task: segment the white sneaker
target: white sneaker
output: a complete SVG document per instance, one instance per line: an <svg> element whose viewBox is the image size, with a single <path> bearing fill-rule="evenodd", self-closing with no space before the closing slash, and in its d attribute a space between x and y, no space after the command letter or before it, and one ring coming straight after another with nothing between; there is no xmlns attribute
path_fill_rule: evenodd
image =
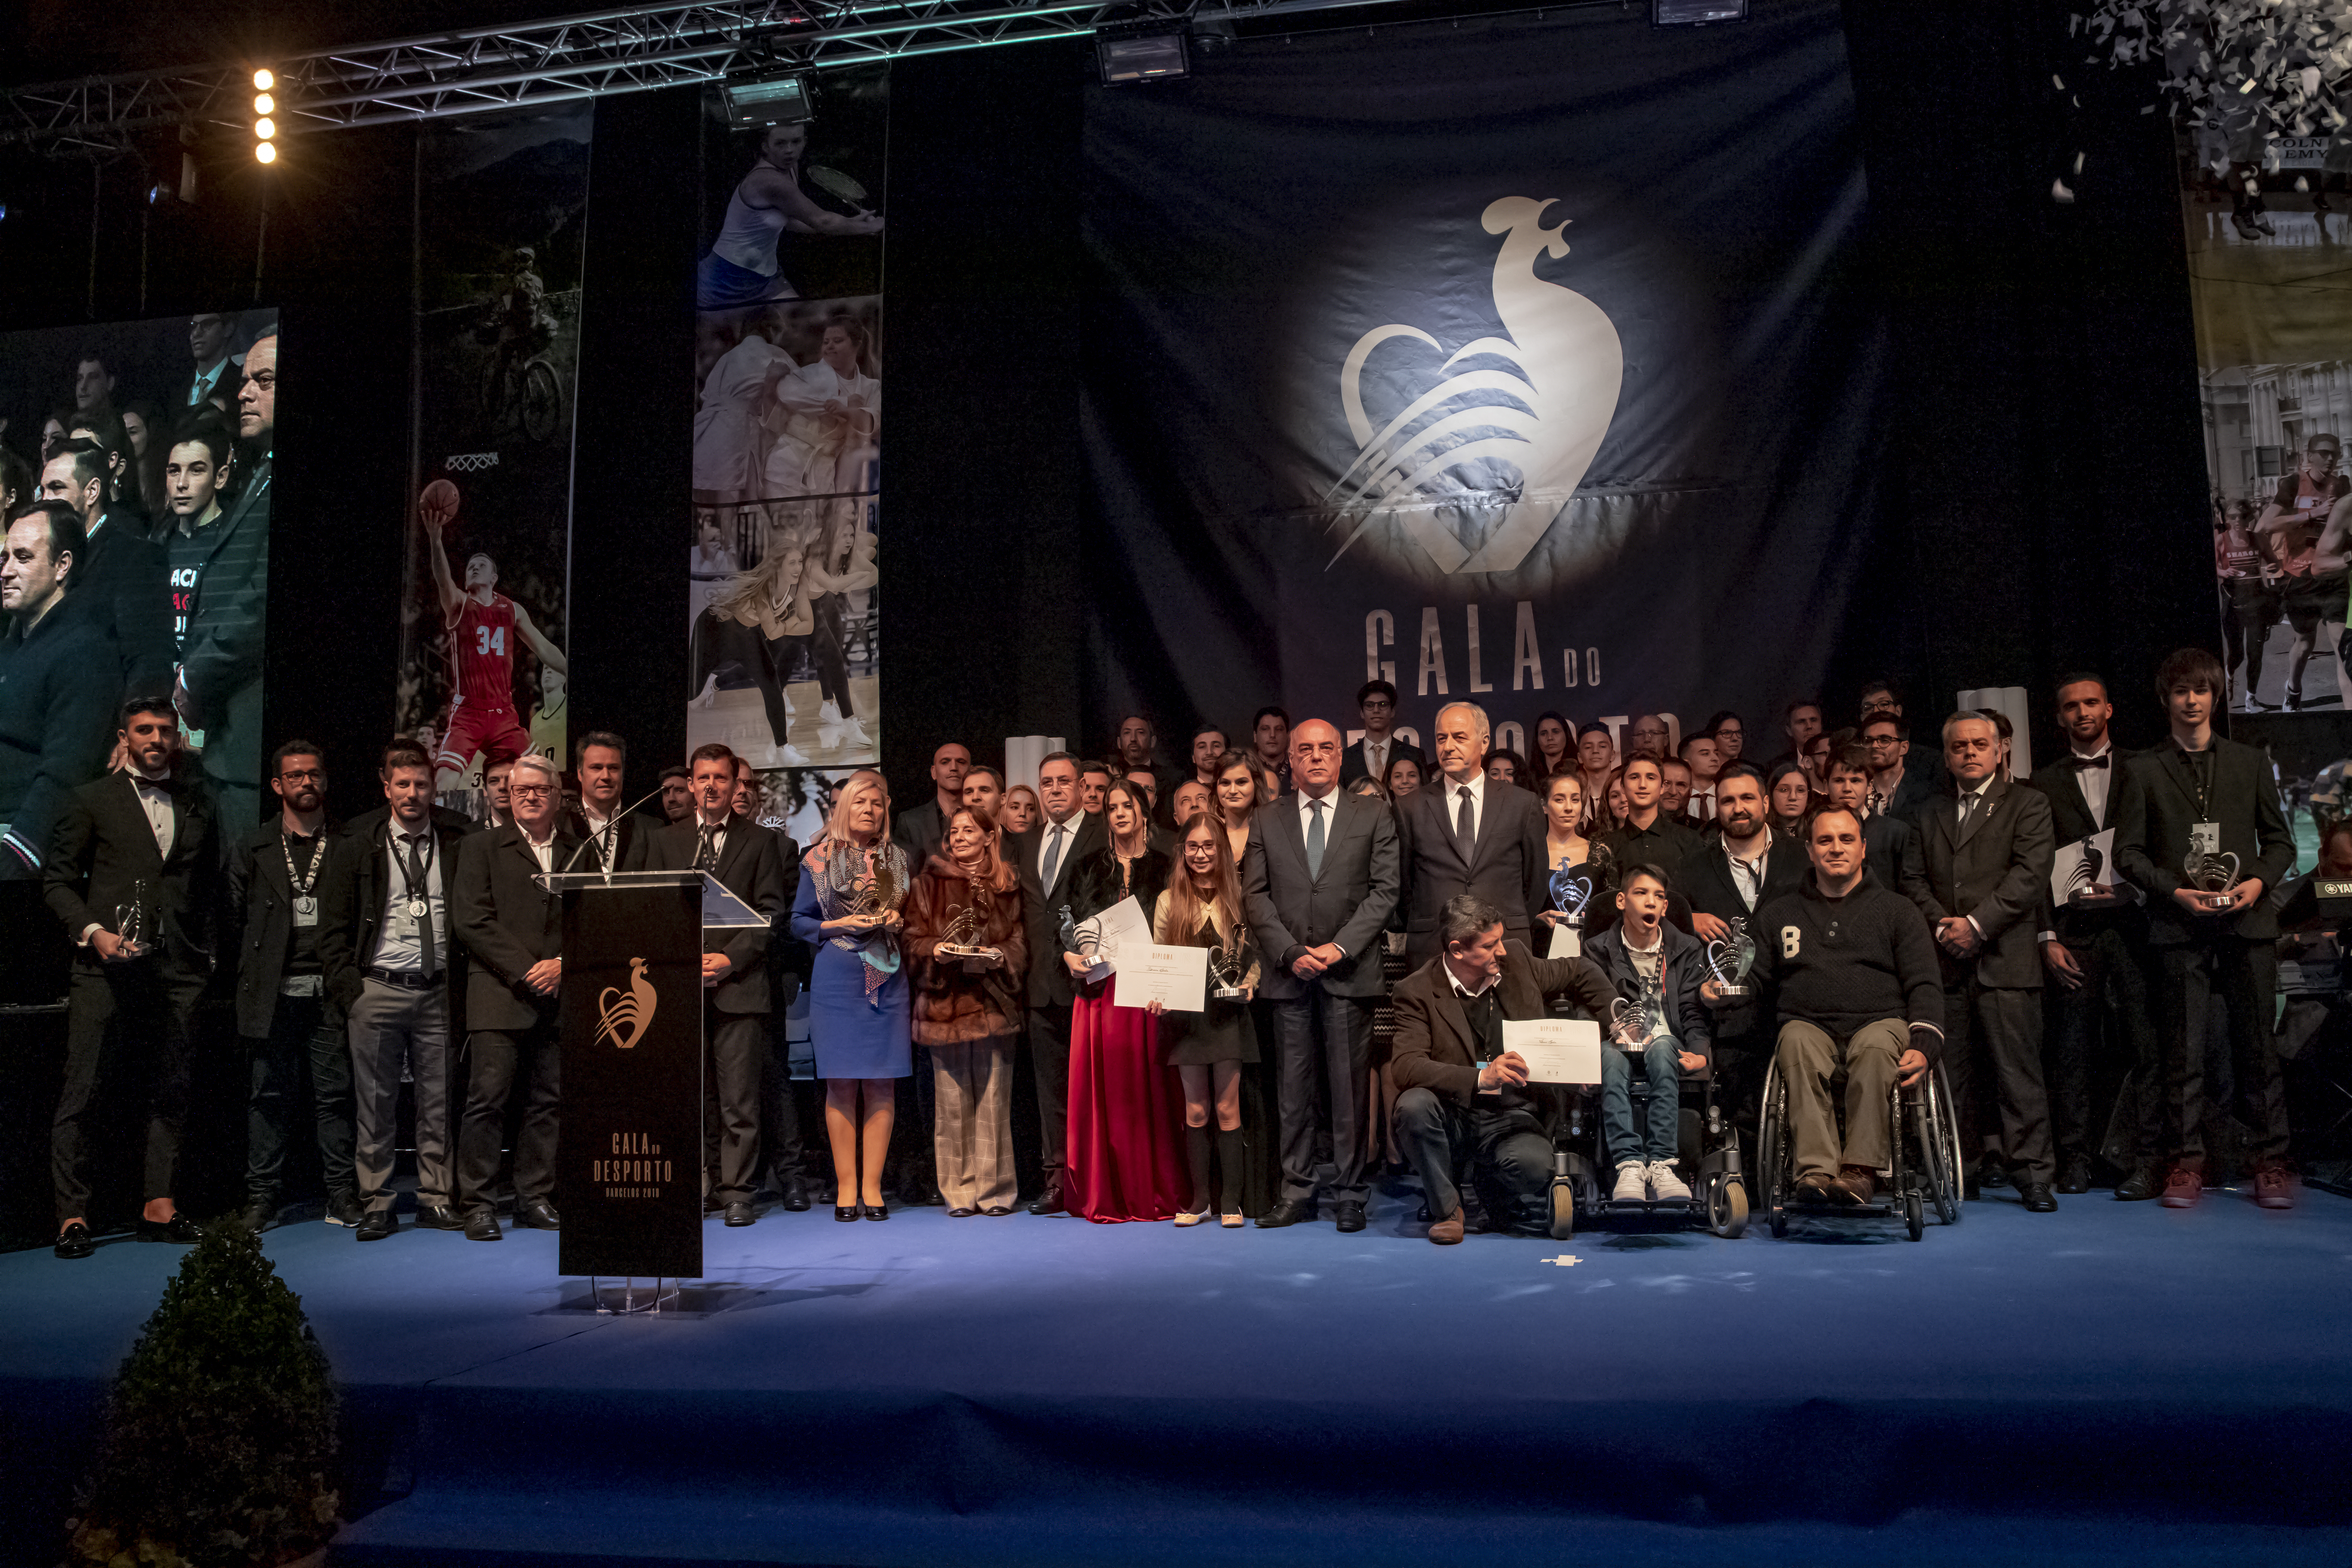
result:
<svg viewBox="0 0 2352 1568"><path fill-rule="evenodd" d="M809 759L794 746L788 743L780 748L778 765L784 767L800 768L811 766Z"/></svg>
<svg viewBox="0 0 2352 1568"><path fill-rule="evenodd" d="M1648 1178L1656 1201L1686 1201L1692 1196L1691 1188L1675 1174L1671 1162L1652 1163L1648 1167Z"/></svg>
<svg viewBox="0 0 2352 1568"><path fill-rule="evenodd" d="M860 720L853 718L846 721L840 731L839 742L865 749L872 749L873 742L864 728Z"/></svg>
<svg viewBox="0 0 2352 1568"><path fill-rule="evenodd" d="M1614 1202L1644 1202L1648 1196L1646 1187L1647 1167L1640 1162L1629 1162L1620 1165L1612 1197Z"/></svg>
<svg viewBox="0 0 2352 1568"><path fill-rule="evenodd" d="M819 710L820 721L838 724L842 718L837 703L832 700L822 700Z"/></svg>

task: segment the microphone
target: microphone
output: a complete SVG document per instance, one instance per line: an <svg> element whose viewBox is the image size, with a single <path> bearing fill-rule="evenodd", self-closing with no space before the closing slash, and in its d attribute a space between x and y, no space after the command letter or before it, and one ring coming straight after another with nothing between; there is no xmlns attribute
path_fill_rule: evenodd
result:
<svg viewBox="0 0 2352 1568"><path fill-rule="evenodd" d="M555 875L562 876L569 873L573 868L581 855L590 844L612 833L623 817L662 794L665 786L658 784L654 789L628 806L612 815L604 827L597 829L583 839ZM609 862L605 870L608 880L611 874Z"/></svg>

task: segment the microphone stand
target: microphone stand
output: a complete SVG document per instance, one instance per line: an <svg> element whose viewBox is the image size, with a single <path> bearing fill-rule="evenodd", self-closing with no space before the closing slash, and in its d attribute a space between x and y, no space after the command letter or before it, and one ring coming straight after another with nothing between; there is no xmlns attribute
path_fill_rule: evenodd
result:
<svg viewBox="0 0 2352 1568"><path fill-rule="evenodd" d="M590 844L611 834L623 817L662 794L665 786L659 784L635 803L610 816L604 826L593 832L583 838L556 874L560 876L570 873L581 855ZM606 862L604 873L608 883L612 873L609 850L605 856Z"/></svg>

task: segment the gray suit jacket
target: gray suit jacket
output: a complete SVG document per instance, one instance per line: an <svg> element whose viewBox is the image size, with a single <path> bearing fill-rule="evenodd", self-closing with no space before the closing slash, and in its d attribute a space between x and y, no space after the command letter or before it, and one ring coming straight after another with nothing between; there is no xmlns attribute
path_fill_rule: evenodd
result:
<svg viewBox="0 0 2352 1568"><path fill-rule="evenodd" d="M1914 819L1921 840L1925 875L1910 895L1931 924L1952 916L1970 916L1981 931L1982 942L1973 961L1957 961L1938 944L1946 984L1964 984L1970 968L1986 985L2002 988L2039 988L2043 978L2036 934L2054 857L2055 842L2050 805L2042 792L1995 778L1963 838L1958 823L1958 796L1950 783L1922 805Z"/></svg>
<svg viewBox="0 0 2352 1568"><path fill-rule="evenodd" d="M1384 993L1380 939L1399 900L1401 859L1396 825L1386 804L1333 790L1334 809L1318 874L1308 870L1297 795L1286 795L1258 809L1253 820L1242 869L1247 918L1265 960L1261 994L1273 1001L1302 997L1317 982L1297 976L1289 967L1305 949L1336 942L1347 957L1317 979L1328 994L1375 999Z"/></svg>
<svg viewBox="0 0 2352 1568"><path fill-rule="evenodd" d="M1528 941L1534 910L1545 906L1548 874L1545 819L1541 805L1531 792L1489 782L1484 792L1484 817L1477 823L1475 846L1463 845L1443 794L1443 778L1436 787L1426 787L1407 797L1396 810L1402 864L1408 958L1416 968L1439 955L1438 920L1444 904L1465 891L1484 898L1501 909L1507 934Z"/></svg>

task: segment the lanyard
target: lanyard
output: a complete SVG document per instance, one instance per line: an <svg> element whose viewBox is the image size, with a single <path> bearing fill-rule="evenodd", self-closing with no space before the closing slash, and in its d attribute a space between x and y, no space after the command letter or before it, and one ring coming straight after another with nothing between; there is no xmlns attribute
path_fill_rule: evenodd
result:
<svg viewBox="0 0 2352 1568"><path fill-rule="evenodd" d="M426 847L420 853L411 845L403 853L397 844L392 858L402 877L404 898L412 902L422 900L429 889L437 847L435 835L428 831L424 837ZM404 842L408 836L396 834L396 838Z"/></svg>
<svg viewBox="0 0 2352 1568"><path fill-rule="evenodd" d="M2214 752L2210 749L2200 752L2191 752L2182 747L2179 753L2190 781L2189 786L2195 799L2199 821L2211 821L2210 800L2213 785Z"/></svg>
<svg viewBox="0 0 2352 1568"><path fill-rule="evenodd" d="M291 843L297 836L281 831L281 850L283 854L289 880L296 896L301 898L309 897L321 868L323 861L323 834L305 840L310 851L308 873L298 875L291 851Z"/></svg>

